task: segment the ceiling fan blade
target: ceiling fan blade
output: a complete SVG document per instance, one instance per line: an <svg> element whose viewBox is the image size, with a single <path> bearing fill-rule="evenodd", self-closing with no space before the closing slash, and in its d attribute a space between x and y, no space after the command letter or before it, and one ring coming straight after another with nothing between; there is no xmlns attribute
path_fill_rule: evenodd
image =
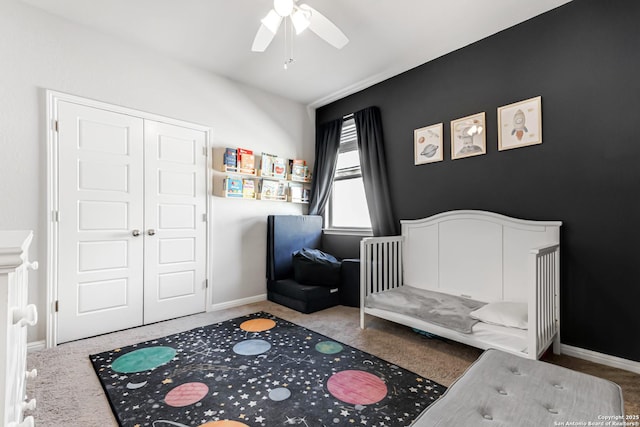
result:
<svg viewBox="0 0 640 427"><path fill-rule="evenodd" d="M261 52L265 51L275 36L275 33L272 32L262 23L255 37L253 43L251 50L254 52Z"/></svg>
<svg viewBox="0 0 640 427"><path fill-rule="evenodd" d="M319 12L307 4L302 4L298 7L303 10L311 13L309 29L330 44L339 49L343 48L349 41L345 34L334 24L327 18Z"/></svg>
<svg viewBox="0 0 640 427"><path fill-rule="evenodd" d="M263 52L269 45L277 32L282 21L282 18L272 9L267 16L261 20L262 24L259 28L254 40L252 47L252 51L257 52Z"/></svg>

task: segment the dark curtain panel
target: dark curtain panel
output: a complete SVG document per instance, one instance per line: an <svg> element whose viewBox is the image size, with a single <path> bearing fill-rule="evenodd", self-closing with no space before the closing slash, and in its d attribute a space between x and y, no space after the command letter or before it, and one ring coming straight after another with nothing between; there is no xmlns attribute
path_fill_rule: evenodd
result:
<svg viewBox="0 0 640 427"><path fill-rule="evenodd" d="M358 148L365 192L374 236L388 236L397 234L397 227L391 204L389 188L380 111L378 107L370 107L354 113L357 135Z"/></svg>
<svg viewBox="0 0 640 427"><path fill-rule="evenodd" d="M315 153L315 162L313 172L313 177L310 194L309 215L323 215L325 207L329 198L331 192L333 180L336 168L337 155L340 144L341 131L343 122L342 118L317 126L316 136Z"/></svg>

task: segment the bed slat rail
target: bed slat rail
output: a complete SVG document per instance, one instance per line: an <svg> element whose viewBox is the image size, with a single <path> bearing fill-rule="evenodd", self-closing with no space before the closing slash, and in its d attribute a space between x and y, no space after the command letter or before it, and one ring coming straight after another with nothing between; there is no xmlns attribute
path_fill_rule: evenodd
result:
<svg viewBox="0 0 640 427"><path fill-rule="evenodd" d="M403 285L402 261L402 236L389 236L387 237L375 237L362 239L360 246L361 272L360 277L361 299L360 303L361 327L364 328L364 301L369 294L381 292L399 287Z"/></svg>
<svg viewBox="0 0 640 427"><path fill-rule="evenodd" d="M536 282L530 285L529 310L529 327L528 348L529 358L539 358L546 349L553 343L555 353L559 350L558 346L560 341L559 320L559 264L560 249L558 244L530 250L530 267L533 273L529 276Z"/></svg>

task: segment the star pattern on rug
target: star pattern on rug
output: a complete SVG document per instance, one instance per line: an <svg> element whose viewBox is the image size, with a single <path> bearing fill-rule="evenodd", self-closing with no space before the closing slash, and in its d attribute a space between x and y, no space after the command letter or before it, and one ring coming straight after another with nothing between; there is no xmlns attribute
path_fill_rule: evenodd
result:
<svg viewBox="0 0 640 427"><path fill-rule="evenodd" d="M445 387L381 359L269 314L261 312L126 347L89 356L121 426L148 427L190 426L223 427L294 425L300 426L353 425L387 427L409 425L434 401L445 391Z"/></svg>

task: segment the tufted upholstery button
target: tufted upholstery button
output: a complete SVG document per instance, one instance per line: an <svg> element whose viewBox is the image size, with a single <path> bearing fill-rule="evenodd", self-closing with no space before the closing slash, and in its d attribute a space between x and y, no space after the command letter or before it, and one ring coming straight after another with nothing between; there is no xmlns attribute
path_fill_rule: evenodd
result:
<svg viewBox="0 0 640 427"><path fill-rule="evenodd" d="M498 392L499 394L503 395L507 395L507 392L503 389L499 389Z"/></svg>
<svg viewBox="0 0 640 427"><path fill-rule="evenodd" d="M484 414L483 417L484 419L489 420L493 420L493 417L492 416L488 414Z"/></svg>
<svg viewBox="0 0 640 427"><path fill-rule="evenodd" d="M554 384L554 386L555 388L561 390L565 388L559 384Z"/></svg>
<svg viewBox="0 0 640 427"><path fill-rule="evenodd" d="M559 413L558 410L557 410L553 408L548 408L548 412L553 414L557 414Z"/></svg>

